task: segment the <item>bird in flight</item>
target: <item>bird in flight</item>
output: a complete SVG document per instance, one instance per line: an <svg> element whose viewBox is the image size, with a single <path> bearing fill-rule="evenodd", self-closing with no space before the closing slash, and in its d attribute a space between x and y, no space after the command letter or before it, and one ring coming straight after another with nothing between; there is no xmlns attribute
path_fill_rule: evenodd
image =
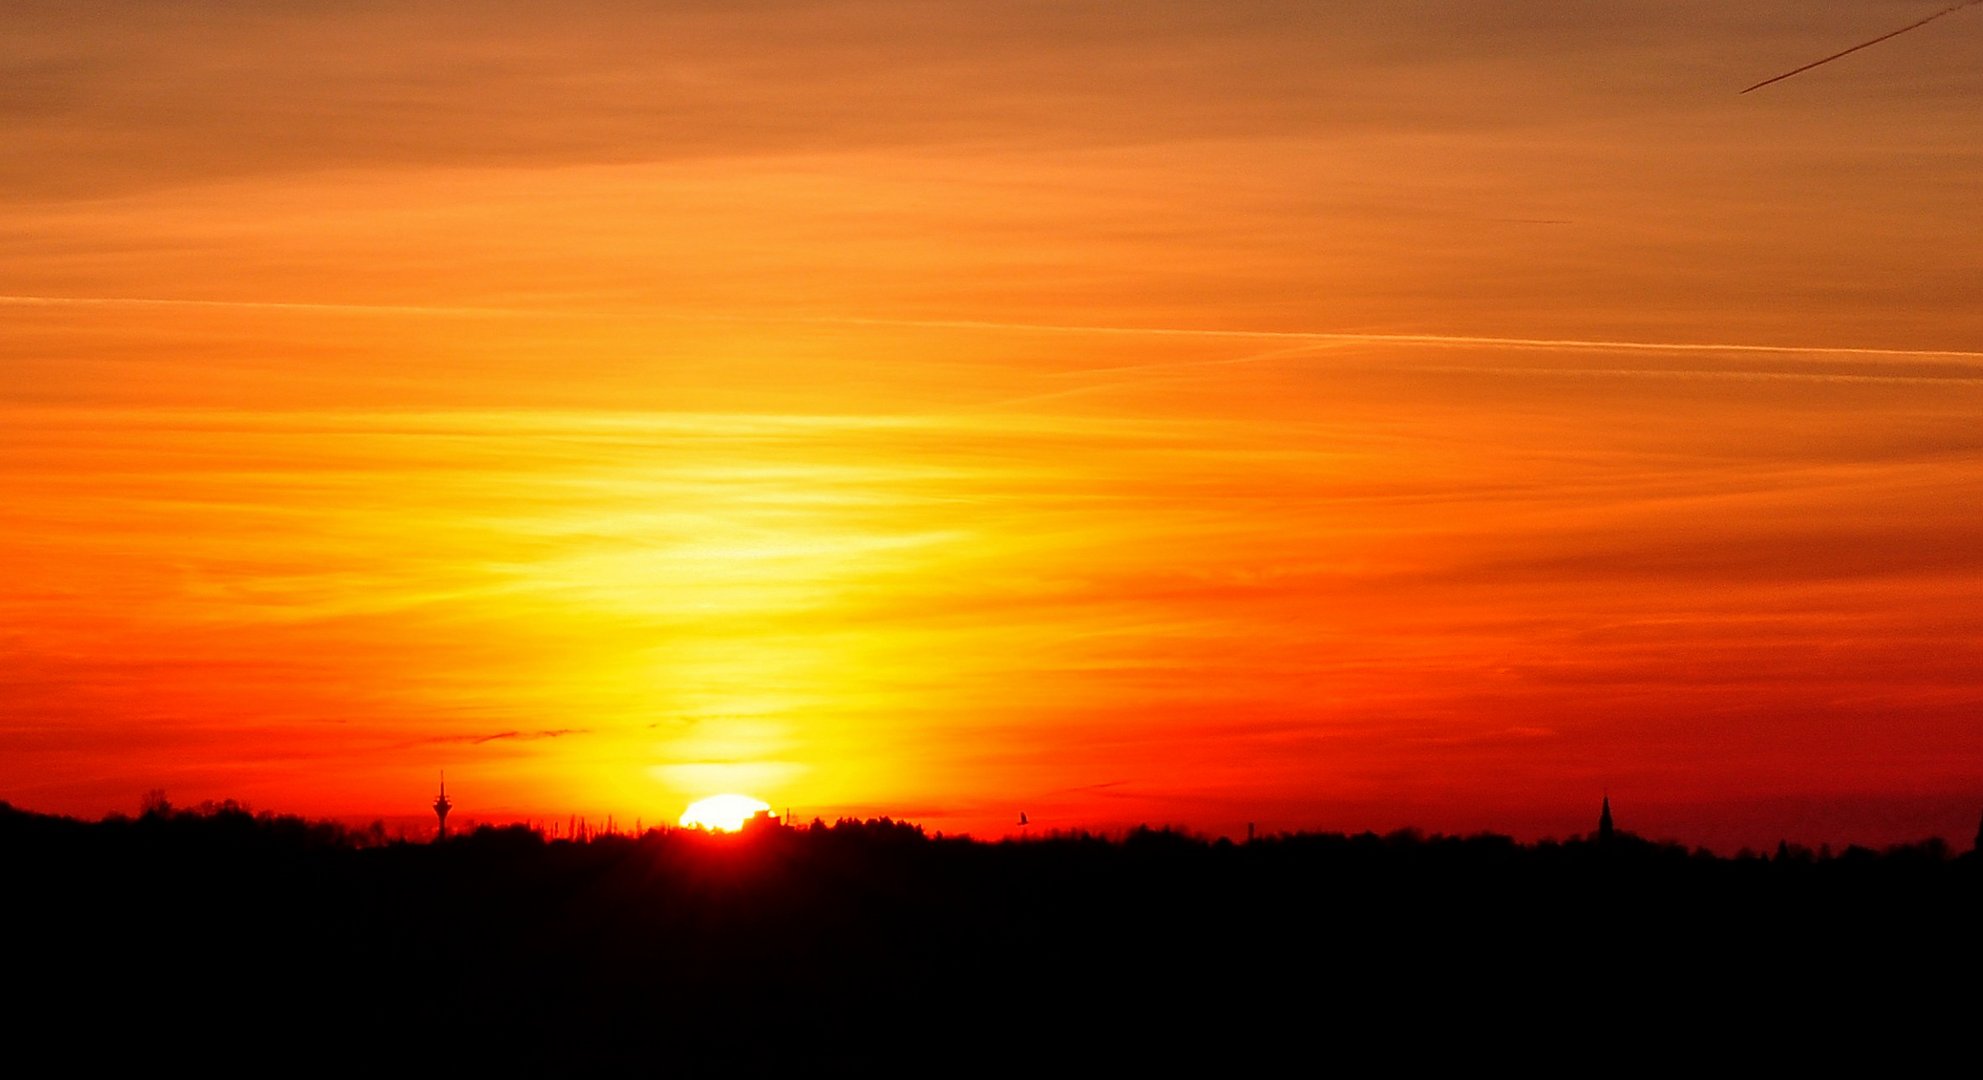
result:
<svg viewBox="0 0 1983 1080"><path fill-rule="evenodd" d="M1979 0L1965 0L1927 16L1913 23L1794 69L1756 83L1739 92L1745 94L1817 67L1920 27L1954 12L1983 1Z"/></svg>

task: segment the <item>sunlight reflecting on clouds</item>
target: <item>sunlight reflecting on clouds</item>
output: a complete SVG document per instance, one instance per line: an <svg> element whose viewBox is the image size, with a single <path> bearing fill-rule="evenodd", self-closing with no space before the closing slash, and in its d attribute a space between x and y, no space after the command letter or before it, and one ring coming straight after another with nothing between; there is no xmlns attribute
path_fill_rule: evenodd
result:
<svg viewBox="0 0 1983 1080"><path fill-rule="evenodd" d="M1853 38L1859 0L1607 7L1604 19L1469 2L1188 4L1127 21L1114 4L567 5L535 11L454 5L219 5L177 22L111 3L9 21L0 68L29 73L0 170L9 201L0 276L0 795L16 805L97 816L152 788L307 813L419 812L440 766L465 819L607 813L653 821L716 789L999 831L1022 801L1038 822L1488 828L1514 810L1581 828L1592 789L1663 791L1683 800L1915 790L1954 805L1983 785L1983 727L1973 723L1983 640L1983 375L1973 190L1983 76L1955 22L1743 99L1740 86Z"/></svg>

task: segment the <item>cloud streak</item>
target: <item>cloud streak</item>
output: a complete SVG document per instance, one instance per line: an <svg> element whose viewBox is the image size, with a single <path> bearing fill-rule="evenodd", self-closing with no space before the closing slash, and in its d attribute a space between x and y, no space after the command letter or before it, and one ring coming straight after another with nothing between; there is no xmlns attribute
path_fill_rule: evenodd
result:
<svg viewBox="0 0 1983 1080"><path fill-rule="evenodd" d="M1517 4L1179 0L1124 20L1118 4L915 0L729 5L242 5L28 5L0 39L0 485L0 662L9 702L0 784L95 814L155 785L320 814L425 805L435 756L475 760L462 790L534 813L672 814L690 797L733 786L793 806L991 807L996 835L1015 791L1059 792L1055 815L1279 810L1263 827L1586 823L1594 777L1717 797L1796 786L1834 794L1915 782L1924 760L1953 791L1983 785L1975 624L1983 451L1983 240L1967 219L1983 145L1977 65L1920 37L1908 87L1762 111L1729 101L1729 65L1792 45L1851 0Z"/></svg>

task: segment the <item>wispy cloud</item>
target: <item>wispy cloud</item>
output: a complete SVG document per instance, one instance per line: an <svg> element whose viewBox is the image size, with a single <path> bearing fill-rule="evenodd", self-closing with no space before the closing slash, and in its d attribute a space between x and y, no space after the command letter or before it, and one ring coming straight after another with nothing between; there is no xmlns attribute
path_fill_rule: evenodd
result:
<svg viewBox="0 0 1983 1080"><path fill-rule="evenodd" d="M468 742L476 745L505 740L528 741L559 738L571 735L588 733L590 729L576 728L561 728L520 731L514 730L499 732L491 734L449 737L438 741Z"/></svg>
<svg viewBox="0 0 1983 1080"><path fill-rule="evenodd" d="M0 788L64 793L63 810L127 806L153 770L271 805L263 790L224 790L257 771L307 813L422 804L437 746L488 766L472 785L517 806L566 808L577 792L626 816L734 785L795 805L984 808L1002 830L1016 789L1122 813L1387 805L1455 824L1491 805L1546 819L1581 779L1626 774L1719 797L1773 783L1861 791L1935 770L1952 791L1983 782L1975 701L1983 355L1970 196L1983 156L1974 59L1922 33L1893 83L1735 103L1728 91L1757 55L1827 52L1854 3L1666 4L1171 3L1126 20L1115 3L994 4L963 0L685 5L242 5L198 0L11 10L0 52L0 484L0 658L8 699Z"/></svg>

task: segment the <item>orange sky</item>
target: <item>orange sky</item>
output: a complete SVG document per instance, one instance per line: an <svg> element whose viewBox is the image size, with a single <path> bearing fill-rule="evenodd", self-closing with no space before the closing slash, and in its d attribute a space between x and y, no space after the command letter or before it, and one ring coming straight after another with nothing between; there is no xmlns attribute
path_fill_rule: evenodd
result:
<svg viewBox="0 0 1983 1080"><path fill-rule="evenodd" d="M1921 17L1933 3L893 3L634 4L17 5L0 60L0 800L79 816L134 809L143 790L315 815L419 814L443 766L461 818L673 817L692 797L738 789L806 815L892 814L952 832L1124 825L1583 832L1608 789L1627 828L1718 847L1970 836L1983 795L1983 65L1983 7L1746 96L1740 87Z"/></svg>

